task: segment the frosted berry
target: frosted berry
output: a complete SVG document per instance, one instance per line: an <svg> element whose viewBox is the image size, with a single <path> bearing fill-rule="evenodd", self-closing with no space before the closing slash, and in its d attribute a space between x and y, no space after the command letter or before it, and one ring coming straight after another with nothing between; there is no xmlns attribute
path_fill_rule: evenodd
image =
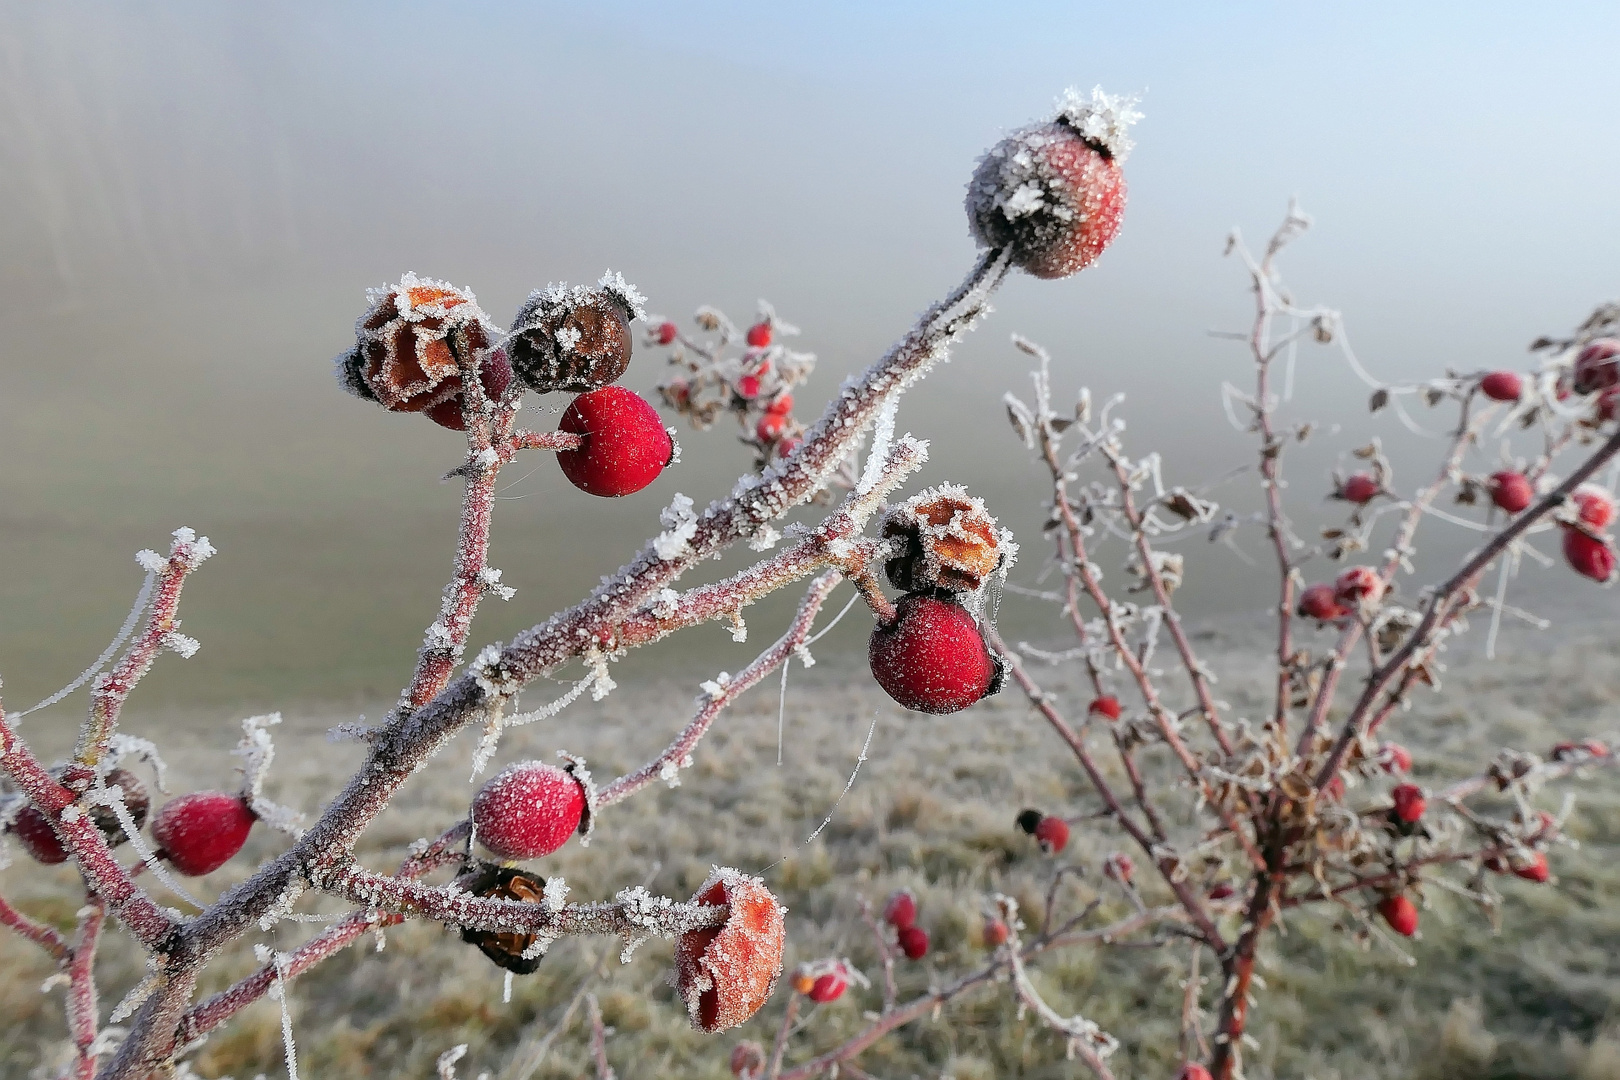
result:
<svg viewBox="0 0 1620 1080"><path fill-rule="evenodd" d="M609 274L596 288L555 286L533 292L515 317L506 345L516 377L527 387L543 394L556 391L583 392L599 389L617 381L627 370L633 350L629 321L642 315L640 295L617 275Z"/></svg>
<svg viewBox="0 0 1620 1080"><path fill-rule="evenodd" d="M1198 1063L1188 1062L1183 1064L1176 1076L1176 1080L1212 1080L1212 1075L1206 1067Z"/></svg>
<svg viewBox="0 0 1620 1080"><path fill-rule="evenodd" d="M984 943L987 948L995 948L1005 943L1010 935L1009 928L1005 922L998 918L987 918L983 926L982 935Z"/></svg>
<svg viewBox="0 0 1620 1080"><path fill-rule="evenodd" d="M1508 871L1519 878L1540 884L1545 883L1550 879L1550 865L1545 852L1535 852L1528 862L1515 866L1505 863L1500 857L1494 856L1487 859L1485 865L1497 873Z"/></svg>
<svg viewBox="0 0 1620 1080"><path fill-rule="evenodd" d="M814 986L816 978L815 972L802 965L791 977L790 984L795 992L807 995Z"/></svg>
<svg viewBox="0 0 1620 1080"><path fill-rule="evenodd" d="M1603 539L1591 536L1573 527L1564 527L1563 532L1562 550L1568 565L1579 574L1601 583L1606 583L1614 577L1616 565L1615 552Z"/></svg>
<svg viewBox="0 0 1620 1080"><path fill-rule="evenodd" d="M1418 912L1414 904L1404 895L1391 895L1380 900L1376 909L1393 931L1403 936L1410 937L1415 933L1418 925Z"/></svg>
<svg viewBox="0 0 1620 1080"><path fill-rule="evenodd" d="M505 353L499 349L486 354L479 368L479 383L486 397L492 401L498 401L505 395L513 380L513 371ZM428 408L425 414L435 423L450 430L465 431L464 391L459 391L454 396Z"/></svg>
<svg viewBox="0 0 1620 1080"><path fill-rule="evenodd" d="M492 962L516 974L531 974L537 969L543 956L539 935L463 928L461 932L462 940L479 948ZM486 867L471 879L458 882L466 891L480 897L539 904L544 900L545 879L508 867Z"/></svg>
<svg viewBox="0 0 1620 1080"><path fill-rule="evenodd" d="M486 783L473 798L471 817L478 841L498 858L514 860L532 859L551 854L588 825L587 813L589 802L587 787L572 770L536 761L524 761L511 765Z"/></svg>
<svg viewBox="0 0 1620 1080"><path fill-rule="evenodd" d="M889 696L904 707L925 713L946 714L964 709L999 689L1000 669L986 645L974 617L961 605L917 592L900 599L895 620L874 630L869 643L869 664L876 680Z"/></svg>
<svg viewBox="0 0 1620 1080"><path fill-rule="evenodd" d="M1063 819L1053 816L1042 817L1033 832L1044 854L1053 855L1061 853L1067 845L1070 834L1069 824Z"/></svg>
<svg viewBox="0 0 1620 1080"><path fill-rule="evenodd" d="M759 396L761 389L761 380L758 374L746 374L739 377L735 386L737 395L746 401L752 401Z"/></svg>
<svg viewBox="0 0 1620 1080"><path fill-rule="evenodd" d="M1108 856L1105 860L1103 870L1105 876L1122 884L1129 885L1134 882L1134 864L1128 855L1116 852Z"/></svg>
<svg viewBox="0 0 1620 1080"><path fill-rule="evenodd" d="M901 950L909 959L916 960L923 958L929 950L930 941L928 933L920 927L912 925L899 931L897 938Z"/></svg>
<svg viewBox="0 0 1620 1080"><path fill-rule="evenodd" d="M677 991L695 1028L711 1033L738 1026L754 1015L769 996L781 972L785 937L784 910L760 879L747 876L734 869L716 868L694 897L696 903L729 906L729 913L723 926L691 931L678 938L675 951Z"/></svg>
<svg viewBox="0 0 1620 1080"><path fill-rule="evenodd" d="M751 326L747 331L745 337L747 345L752 348L762 349L771 345L773 338L773 329L771 323L766 319Z"/></svg>
<svg viewBox="0 0 1620 1080"><path fill-rule="evenodd" d="M794 400L791 394L786 392L781 392L776 395L767 406L767 410L770 414L785 416L792 412Z"/></svg>
<svg viewBox="0 0 1620 1080"><path fill-rule="evenodd" d="M1572 387L1577 394L1588 394L1620 385L1620 339L1610 338L1600 338L1590 342L1578 353L1573 365Z"/></svg>
<svg viewBox="0 0 1620 1080"><path fill-rule="evenodd" d="M1032 808L1021 811L1016 820L1017 826L1027 834L1033 835L1040 822L1045 816L1041 811Z"/></svg>
<svg viewBox="0 0 1620 1080"><path fill-rule="evenodd" d="M1486 375L1480 380L1479 387L1482 394L1493 401L1502 402L1517 402L1521 398L1523 391L1523 383L1521 377L1516 373L1508 371L1495 371Z"/></svg>
<svg viewBox="0 0 1620 1080"><path fill-rule="evenodd" d="M1589 484L1583 484L1572 493L1571 498L1575 504L1580 521L1595 531L1605 529L1615 518L1615 507L1613 499L1605 489Z"/></svg>
<svg viewBox="0 0 1620 1080"><path fill-rule="evenodd" d="M1207 897L1211 900L1217 901L1230 898L1234 895L1235 891L1229 883L1224 882L1220 882L1210 889Z"/></svg>
<svg viewBox="0 0 1620 1080"><path fill-rule="evenodd" d="M732 1075L740 1080L753 1080L762 1074L766 1064L765 1048L758 1042L751 1040L745 1040L737 1044L732 1050L729 1061L729 1065Z"/></svg>
<svg viewBox="0 0 1620 1080"><path fill-rule="evenodd" d="M777 443L776 454L778 458L787 458L802 445L803 439L799 436L788 436Z"/></svg>
<svg viewBox="0 0 1620 1080"><path fill-rule="evenodd" d="M1385 772L1395 775L1403 775L1411 772L1412 766L1412 759L1409 751L1399 744L1389 743L1384 746L1379 754L1378 760L1381 767Z"/></svg>
<svg viewBox="0 0 1620 1080"><path fill-rule="evenodd" d="M1349 614L1349 610L1335 598L1335 586L1323 583L1311 586L1302 591L1298 601L1296 611L1302 617L1314 618L1321 622L1335 621Z"/></svg>
<svg viewBox="0 0 1620 1080"><path fill-rule="evenodd" d="M407 272L396 285L367 291L369 308L356 323L356 346L338 360L339 381L353 394L377 402L390 411L423 412L462 393L461 374L491 347L498 334L469 291Z"/></svg>
<svg viewBox="0 0 1620 1080"><path fill-rule="evenodd" d="M1139 115L1129 100L1110 97L1097 89L1088 101L1070 90L1053 120L1017 131L994 146L982 157L970 182L965 205L972 234L982 247L1008 247L1013 262L1035 276L1049 279L1066 277L1092 264L1118 234L1126 200L1126 187L1121 166L1132 145L1126 132Z"/></svg>
<svg viewBox="0 0 1620 1080"><path fill-rule="evenodd" d="M768 413L760 418L756 426L755 433L758 440L763 443L770 443L782 434L786 426L787 420L785 416L774 413Z"/></svg>
<svg viewBox="0 0 1620 1080"><path fill-rule="evenodd" d="M55 865L65 862L69 856L67 851L55 833L46 815L31 804L19 811L8 829L18 840L26 852L36 861L46 865Z"/></svg>
<svg viewBox="0 0 1620 1080"><path fill-rule="evenodd" d="M1371 475L1363 473L1356 473L1344 480L1337 495L1341 498L1356 505L1365 505L1381 492L1381 484Z"/></svg>
<svg viewBox="0 0 1620 1080"><path fill-rule="evenodd" d="M675 323L668 321L663 321L655 328L654 339L658 345L668 345L674 342L678 336L678 329Z"/></svg>
<svg viewBox="0 0 1620 1080"><path fill-rule="evenodd" d="M1411 784L1402 784L1396 786L1391 793L1394 817L1401 823L1410 824L1417 822L1424 814L1426 807L1426 801L1419 786Z"/></svg>
<svg viewBox="0 0 1620 1080"><path fill-rule="evenodd" d="M1597 402L1597 418L1600 423L1605 423L1613 421L1620 416L1620 386L1605 389L1600 395Z"/></svg>
<svg viewBox="0 0 1620 1080"><path fill-rule="evenodd" d="M202 876L217 870L237 854L245 844L255 819L253 812L240 796L217 791L201 791L180 796L164 804L153 818L151 832L162 853L179 873L188 876Z"/></svg>
<svg viewBox="0 0 1620 1080"><path fill-rule="evenodd" d="M965 488L948 484L926 490L890 509L883 520L882 537L904 541L904 552L885 562L885 572L894 587L910 592L940 589L954 593L979 591L990 576L1002 568L1014 550L1009 533L996 527L996 522L979 499L969 496Z"/></svg>
<svg viewBox="0 0 1620 1080"><path fill-rule="evenodd" d="M917 910L915 898L909 891L899 890L890 897L883 910L883 918L888 924L902 930L914 924Z"/></svg>
<svg viewBox="0 0 1620 1080"><path fill-rule="evenodd" d="M807 995L813 1002L826 1003L839 999L848 987L847 976L841 971L833 971L818 976L814 981Z"/></svg>
<svg viewBox="0 0 1620 1080"><path fill-rule="evenodd" d="M580 449L557 452L558 463L571 483L590 494L606 497L624 496L639 491L653 482L674 457L674 443L654 408L634 392L616 384L581 395L572 402L559 423L558 430L583 436Z"/></svg>
<svg viewBox="0 0 1620 1080"><path fill-rule="evenodd" d="M1492 500L1497 507L1509 513L1515 514L1524 510L1534 501L1535 493L1533 485L1523 474L1515 471L1500 471L1491 475L1490 482Z"/></svg>
<svg viewBox="0 0 1620 1080"><path fill-rule="evenodd" d="M1353 566L1341 572L1334 584L1334 599L1339 603L1353 608L1358 605L1375 606L1383 596L1384 586L1376 571L1367 566Z"/></svg>
<svg viewBox="0 0 1620 1080"><path fill-rule="evenodd" d="M1088 715L1101 717L1109 721L1117 721L1122 713L1122 707L1118 697L1111 695L1103 695L1090 702L1088 709Z"/></svg>

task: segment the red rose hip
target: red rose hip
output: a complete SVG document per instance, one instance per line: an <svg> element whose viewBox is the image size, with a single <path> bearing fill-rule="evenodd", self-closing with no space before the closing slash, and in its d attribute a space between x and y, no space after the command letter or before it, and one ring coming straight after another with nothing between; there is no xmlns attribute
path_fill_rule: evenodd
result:
<svg viewBox="0 0 1620 1080"><path fill-rule="evenodd" d="M1333 621L1342 618L1350 611L1335 598L1335 587L1324 583L1310 586L1301 592L1297 606L1297 614L1303 617L1313 618L1321 622Z"/></svg>
<svg viewBox="0 0 1620 1080"><path fill-rule="evenodd" d="M915 592L901 598L893 623L875 628L869 643L869 663L875 679L888 695L904 707L925 713L944 714L961 711L999 689L998 668L971 613L958 604Z"/></svg>
<svg viewBox="0 0 1620 1080"><path fill-rule="evenodd" d="M1409 773L1412 767L1412 759L1409 751L1399 744L1389 743L1384 746L1379 755L1379 764L1386 773L1401 775Z"/></svg>
<svg viewBox="0 0 1620 1080"><path fill-rule="evenodd" d="M612 385L578 396L563 415L557 430L582 436L580 449L559 451L556 459L569 481L585 492L604 497L618 497L638 492L653 482L674 457L674 443L656 411L640 396L622 386Z"/></svg>
<svg viewBox="0 0 1620 1080"><path fill-rule="evenodd" d="M824 1003L833 1001L842 996L848 985L847 978L839 972L831 972L821 975L815 979L807 995L813 1002Z"/></svg>
<svg viewBox="0 0 1620 1080"><path fill-rule="evenodd" d="M678 335L678 329L675 323L668 321L664 321L658 325L654 332L657 345L668 345L674 342Z"/></svg>
<svg viewBox="0 0 1620 1080"><path fill-rule="evenodd" d="M1350 476L1343 483L1338 493L1340 498L1357 505L1364 505L1372 500L1381 491L1381 486L1375 478L1365 473L1358 473Z"/></svg>
<svg viewBox="0 0 1620 1080"><path fill-rule="evenodd" d="M1607 491L1595 485L1583 484L1572 493L1571 499L1575 503L1580 520L1593 530L1602 530L1614 520L1615 514L1614 501Z"/></svg>
<svg viewBox="0 0 1620 1080"><path fill-rule="evenodd" d="M773 331L771 324L767 321L762 321L751 326L746 333L746 344L753 348L766 348L772 343Z"/></svg>
<svg viewBox="0 0 1620 1080"><path fill-rule="evenodd" d="M894 893L887 902L883 911L884 920L899 930L914 925L917 908L915 897L909 891L901 890Z"/></svg>
<svg viewBox="0 0 1620 1080"><path fill-rule="evenodd" d="M1176 1080L1212 1080L1212 1075L1206 1067L1199 1063L1189 1062L1184 1063L1176 1075Z"/></svg>
<svg viewBox="0 0 1620 1080"><path fill-rule="evenodd" d="M561 848L584 824L589 801L585 785L569 770L537 761L526 761L513 764L485 784L473 799L471 817L478 841L501 859L522 860L543 857Z"/></svg>
<svg viewBox="0 0 1620 1080"><path fill-rule="evenodd" d="M908 958L914 960L920 959L926 955L929 949L930 942L928 933L920 927L913 925L901 930L898 935L898 943L901 949Z"/></svg>
<svg viewBox="0 0 1620 1080"><path fill-rule="evenodd" d="M1523 383L1521 377L1516 373L1508 371L1494 371L1486 375L1480 380L1479 387L1482 394L1493 401L1502 402L1517 402L1521 398L1523 391Z"/></svg>
<svg viewBox="0 0 1620 1080"><path fill-rule="evenodd" d="M46 865L55 865L65 862L69 856L45 814L31 804L19 811L8 830L16 837L26 852L36 861Z"/></svg>
<svg viewBox="0 0 1620 1080"><path fill-rule="evenodd" d="M153 818L151 831L162 853L180 874L188 876L202 876L217 870L238 853L246 842L255 818L253 812L239 796L217 791L202 791L180 796L166 803Z"/></svg>
<svg viewBox="0 0 1620 1080"><path fill-rule="evenodd" d="M738 1026L754 1015L769 996L781 971L785 937L784 910L760 880L749 877L734 869L717 868L694 897L694 903L729 906L725 924L682 934L675 945L676 988L694 1027L710 1034Z"/></svg>
<svg viewBox="0 0 1620 1080"><path fill-rule="evenodd" d="M1401 935L1409 937L1415 933L1418 925L1418 912L1414 904L1404 895L1391 895L1380 900L1376 909L1393 931Z"/></svg>
<svg viewBox="0 0 1620 1080"><path fill-rule="evenodd" d="M998 918L987 918L983 927L983 940L986 948L995 948L1005 943L1011 934L1006 922Z"/></svg>
<svg viewBox="0 0 1620 1080"><path fill-rule="evenodd" d="M1352 566L1341 572L1334 584L1334 599L1340 604L1352 607L1359 605L1375 605L1383 597L1384 585L1376 571L1366 566Z"/></svg>
<svg viewBox="0 0 1620 1080"><path fill-rule="evenodd" d="M1042 817L1035 829L1034 835L1043 851L1050 856L1061 853L1068 843L1070 832L1069 824L1061 818L1053 816Z"/></svg>
<svg viewBox="0 0 1620 1080"><path fill-rule="evenodd" d="M1088 714L1101 717L1109 721L1114 721L1118 720L1122 712L1121 704L1118 698L1112 695L1103 695L1093 700L1088 707Z"/></svg>
<svg viewBox="0 0 1620 1080"><path fill-rule="evenodd" d="M1535 498L1534 488L1530 481L1521 473L1513 471L1500 471L1491 475L1490 480L1492 500L1497 507L1509 513L1519 513L1528 507Z"/></svg>
<svg viewBox="0 0 1620 1080"><path fill-rule="evenodd" d="M1572 386L1575 392L1583 395L1613 387L1620 383L1620 339L1610 338L1599 338L1590 342L1578 353L1573 366Z"/></svg>
<svg viewBox="0 0 1620 1080"><path fill-rule="evenodd" d="M1395 787L1391 793L1394 815L1401 823L1412 824L1421 818L1426 808L1426 801L1420 788L1412 784L1402 784Z"/></svg>
<svg viewBox="0 0 1620 1080"><path fill-rule="evenodd" d="M1601 583L1606 583L1614 577L1616 565L1615 553L1604 540L1589 535L1573 527L1565 527L1563 531L1563 551L1567 564L1579 574Z"/></svg>

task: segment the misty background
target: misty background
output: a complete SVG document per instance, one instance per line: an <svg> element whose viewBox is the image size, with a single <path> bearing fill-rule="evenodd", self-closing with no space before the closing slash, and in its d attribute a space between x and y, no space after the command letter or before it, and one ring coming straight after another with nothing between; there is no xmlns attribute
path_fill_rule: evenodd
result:
<svg viewBox="0 0 1620 1080"><path fill-rule="evenodd" d="M1125 393L1131 449L1163 451L1169 481L1195 486L1253 458L1217 404L1221 382L1250 383L1243 348L1206 332L1246 328L1251 308L1241 266L1220 256L1231 227L1260 243L1296 194L1319 223L1283 263L1298 298L1340 308L1362 361L1391 381L1500 366L1530 369L1529 340L1568 329L1620 287L1614 5L962 4L121 4L0 2L0 667L8 706L25 707L69 680L98 653L121 621L141 579L132 555L185 524L211 536L221 552L186 586L185 629L204 643L194 660L164 659L140 700L249 708L309 700L374 706L402 686L451 564L459 486L437 479L461 459L457 435L347 398L329 372L371 287L412 270L468 287L503 326L529 289L620 270L676 321L709 302L745 324L766 297L821 363L798 408L807 419L846 374L875 359L973 260L960 200L977 155L1007 131L1044 114L1065 85L1142 95L1123 234L1097 266L1062 283L1012 277L989 321L903 403L901 428L934 440L923 482L965 481L1025 542L1024 582L1040 569L1041 480L1003 420L1002 392L1027 392L1028 361L1007 339L1016 330L1053 350L1058 395ZM684 460L641 495L610 502L576 492L543 455L516 462L497 513L492 560L519 595L482 608L474 649L571 603L635 552L677 490L705 505L750 461L725 427L682 435ZM1291 416L1319 421L1328 434L1294 455L1290 472L1305 527L1336 462L1356 442L1335 423L1380 435L1399 453L1397 482L1411 489L1439 449L1365 412L1366 391L1329 349L1303 353ZM1266 609L1273 585L1260 534L1239 539L1257 567L1199 541L1183 603L1194 617L1248 617ZM793 596L754 612L746 646L719 626L695 629L634 662L683 668L693 682L741 665L776 634ZM1560 569L1535 576L1550 614L1570 596L1607 618L1615 601ZM1051 627L1050 618L1014 596L1000 610L1014 637ZM1431 576L1472 539L1431 522ZM647 394L664 367L655 350L640 350L625 382ZM1241 508L1254 504L1252 477L1210 493ZM820 648L859 652L862 616ZM550 428L566 400L550 397L529 424Z"/></svg>

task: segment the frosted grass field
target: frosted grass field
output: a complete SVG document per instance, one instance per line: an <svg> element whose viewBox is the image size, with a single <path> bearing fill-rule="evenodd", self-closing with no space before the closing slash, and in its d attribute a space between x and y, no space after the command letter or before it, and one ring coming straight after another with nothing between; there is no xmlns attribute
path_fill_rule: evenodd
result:
<svg viewBox="0 0 1620 1080"><path fill-rule="evenodd" d="M649 878L655 892L689 894L717 861L760 873L788 906L789 963L835 953L880 976L856 897L880 901L899 885L915 891L935 948L924 963L899 962L900 1000L980 964L980 901L994 890L1018 896L1029 921L1038 920L1053 866L1011 822L1026 804L1077 816L1098 804L1023 698L1007 692L949 720L904 713L884 699L854 655L822 644L817 667L790 674L783 767L776 762L777 682L768 679L715 727L677 789L652 791L602 814L590 849L571 845L534 868L567 877L573 899L600 898ZM1582 846L1551 853L1558 888L1494 879L1506 899L1499 935L1476 909L1432 887L1412 968L1387 951L1353 949L1322 914L1295 915L1267 963L1248 1068L1250 1077L1525 1077L1620 1078L1620 784L1607 772L1542 796L1553 811L1563 789L1580 795L1568 831ZM389 931L384 952L362 944L292 984L291 999L303 1077L431 1077L440 1052L470 1042L460 1075L517 1078L588 979L612 1028L607 1055L622 1078L722 1077L736 1037L769 1041L787 997L785 986L743 1030L713 1038L690 1031L669 987L670 946L652 943L620 967L617 941L563 940L502 1004L502 972L451 931L419 923ZM1620 694L1620 653L1603 596L1590 611L1546 636L1508 628L1500 660L1454 656L1445 697L1423 700L1394 734L1413 749L1418 782L1431 786L1470 773L1493 746L1544 750L1562 734L1614 735ZM1084 1012L1123 1041L1114 1063L1121 1078L1170 1076L1187 948L1173 944L1152 948L1074 949L1038 962L1036 982L1056 1009ZM983 991L880 1042L860 1061L874 1077L1058 1077L1073 1074L1052 1034L1020 1018L1005 987ZM552 722L508 732L498 760L582 753L600 778L651 758L681 724L696 685L628 680L603 703L580 702ZM0 1050L8 1076L30 1076L57 1053L63 1034L58 991L39 993L48 971L37 952L8 934L0 942ZM473 736L465 736L406 789L360 845L367 865L392 868L408 843L466 813ZM313 810L359 757L354 746L327 742L325 731L353 714L293 709L280 730L270 793L283 802ZM128 731L156 738L169 754L176 788L229 785L237 715L144 715L133 707ZM284 1076L278 1009L264 1000L215 1035L191 1060L203 1077ZM1256 703L1265 669L1254 624L1233 621L1202 630L1199 640L1240 712ZM1102 857L1123 845L1117 829L1083 824L1061 859L1087 871L1058 901L1072 913L1099 895L1098 925L1130 910L1099 872ZM789 1065L856 1033L881 992L853 987L839 1002L818 1007L790 1043ZM72 924L72 870L17 864L0 875L23 908ZM575 1078L589 1070L583 1005L576 1005L532 1075ZM107 1006L138 977L137 956L114 934L103 951ZM212 896L282 843L258 829L242 857L198 886ZM254 968L250 939L209 973L205 993ZM844 788L875 717L870 756L824 832L805 846ZM286 949L318 928L286 923L256 939ZM1045 670L1053 689L1065 688L1060 669Z"/></svg>

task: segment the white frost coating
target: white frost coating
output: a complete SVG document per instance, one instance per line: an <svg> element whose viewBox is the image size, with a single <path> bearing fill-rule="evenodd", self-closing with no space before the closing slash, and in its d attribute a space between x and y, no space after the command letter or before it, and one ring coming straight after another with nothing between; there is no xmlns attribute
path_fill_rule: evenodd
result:
<svg viewBox="0 0 1620 1080"><path fill-rule="evenodd" d="M1129 128L1144 117L1136 107L1139 100L1135 95L1109 95L1097 85L1087 99L1074 88L1067 89L1057 104L1057 117L1071 126L1088 141L1105 148L1116 160L1123 162L1135 145L1129 134Z"/></svg>
<svg viewBox="0 0 1620 1080"><path fill-rule="evenodd" d="M478 579L485 592L497 595L504 601L509 601L515 596L516 592L515 588L501 585L502 571L496 568L486 567L478 572Z"/></svg>
<svg viewBox="0 0 1620 1080"><path fill-rule="evenodd" d="M104 760L106 767L110 769L126 759L133 757L142 760L153 770L157 787L160 792L167 793L167 765L154 744L149 740L120 732L116 732L108 739L108 753Z"/></svg>
<svg viewBox="0 0 1620 1080"><path fill-rule="evenodd" d="M1003 213L1011 220L1039 210L1046 205L1042 189L1037 184L1027 183L1018 188L1014 193L1005 200L1002 207Z"/></svg>
<svg viewBox="0 0 1620 1080"><path fill-rule="evenodd" d="M634 286L627 282L620 272L609 270L598 281L599 287L620 299L629 311L632 320L646 319L646 298Z"/></svg>
<svg viewBox="0 0 1620 1080"><path fill-rule="evenodd" d="M761 552L771 550L780 542L782 537L780 532L767 523L758 529L747 539L747 545L752 551Z"/></svg>
<svg viewBox="0 0 1620 1080"><path fill-rule="evenodd" d="M659 779L672 788L680 786L679 769L679 763L673 759L666 759L659 768Z"/></svg>
<svg viewBox="0 0 1620 1080"><path fill-rule="evenodd" d="M196 653L200 647L200 642L196 639L172 630L163 637L163 645L178 654L183 658L188 659Z"/></svg>
<svg viewBox="0 0 1620 1080"><path fill-rule="evenodd" d="M663 530L653 541L655 551L661 560L672 561L690 553L689 542L696 534L698 519L693 509L694 501L683 493L676 493L670 505L659 514Z"/></svg>
<svg viewBox="0 0 1620 1080"><path fill-rule="evenodd" d="M547 879L542 891L542 910L553 913L562 911L566 902L566 897L570 890L563 877L559 876L554 876Z"/></svg>
<svg viewBox="0 0 1620 1080"><path fill-rule="evenodd" d="M463 1043L455 1046L441 1054L436 1060L436 1069L438 1080L458 1080L455 1065L468 1052L468 1044ZM506 1000L510 999L510 972L508 972Z"/></svg>
<svg viewBox="0 0 1620 1080"><path fill-rule="evenodd" d="M118 1024L132 1015L139 1006L145 1002L157 985L158 975L154 972L147 975L131 989L118 1003L108 1018L108 1024Z"/></svg>
<svg viewBox="0 0 1620 1080"><path fill-rule="evenodd" d="M885 400L875 422L873 442L867 457L863 472L855 491L856 496L867 494L876 486L886 466L890 448L893 438L899 401L899 393L891 393Z"/></svg>
<svg viewBox="0 0 1620 1080"><path fill-rule="evenodd" d="M13 723L32 713L48 707L64 699L97 675L131 636L148 604L157 576L167 567L167 560L155 552L144 550L136 554L136 561L147 573L132 608L114 639L92 665L71 683L32 707L12 716Z"/></svg>
<svg viewBox="0 0 1620 1080"><path fill-rule="evenodd" d="M277 712L245 718L242 723L243 735L233 754L244 759L242 797L256 815L269 827L297 839L303 836L303 814L274 802L263 795L263 785L274 756L274 746L267 729L282 722L282 715Z"/></svg>
<svg viewBox="0 0 1620 1080"><path fill-rule="evenodd" d="M556 331L554 335L559 347L565 351L572 351L581 339L583 335L579 330L565 326Z"/></svg>

